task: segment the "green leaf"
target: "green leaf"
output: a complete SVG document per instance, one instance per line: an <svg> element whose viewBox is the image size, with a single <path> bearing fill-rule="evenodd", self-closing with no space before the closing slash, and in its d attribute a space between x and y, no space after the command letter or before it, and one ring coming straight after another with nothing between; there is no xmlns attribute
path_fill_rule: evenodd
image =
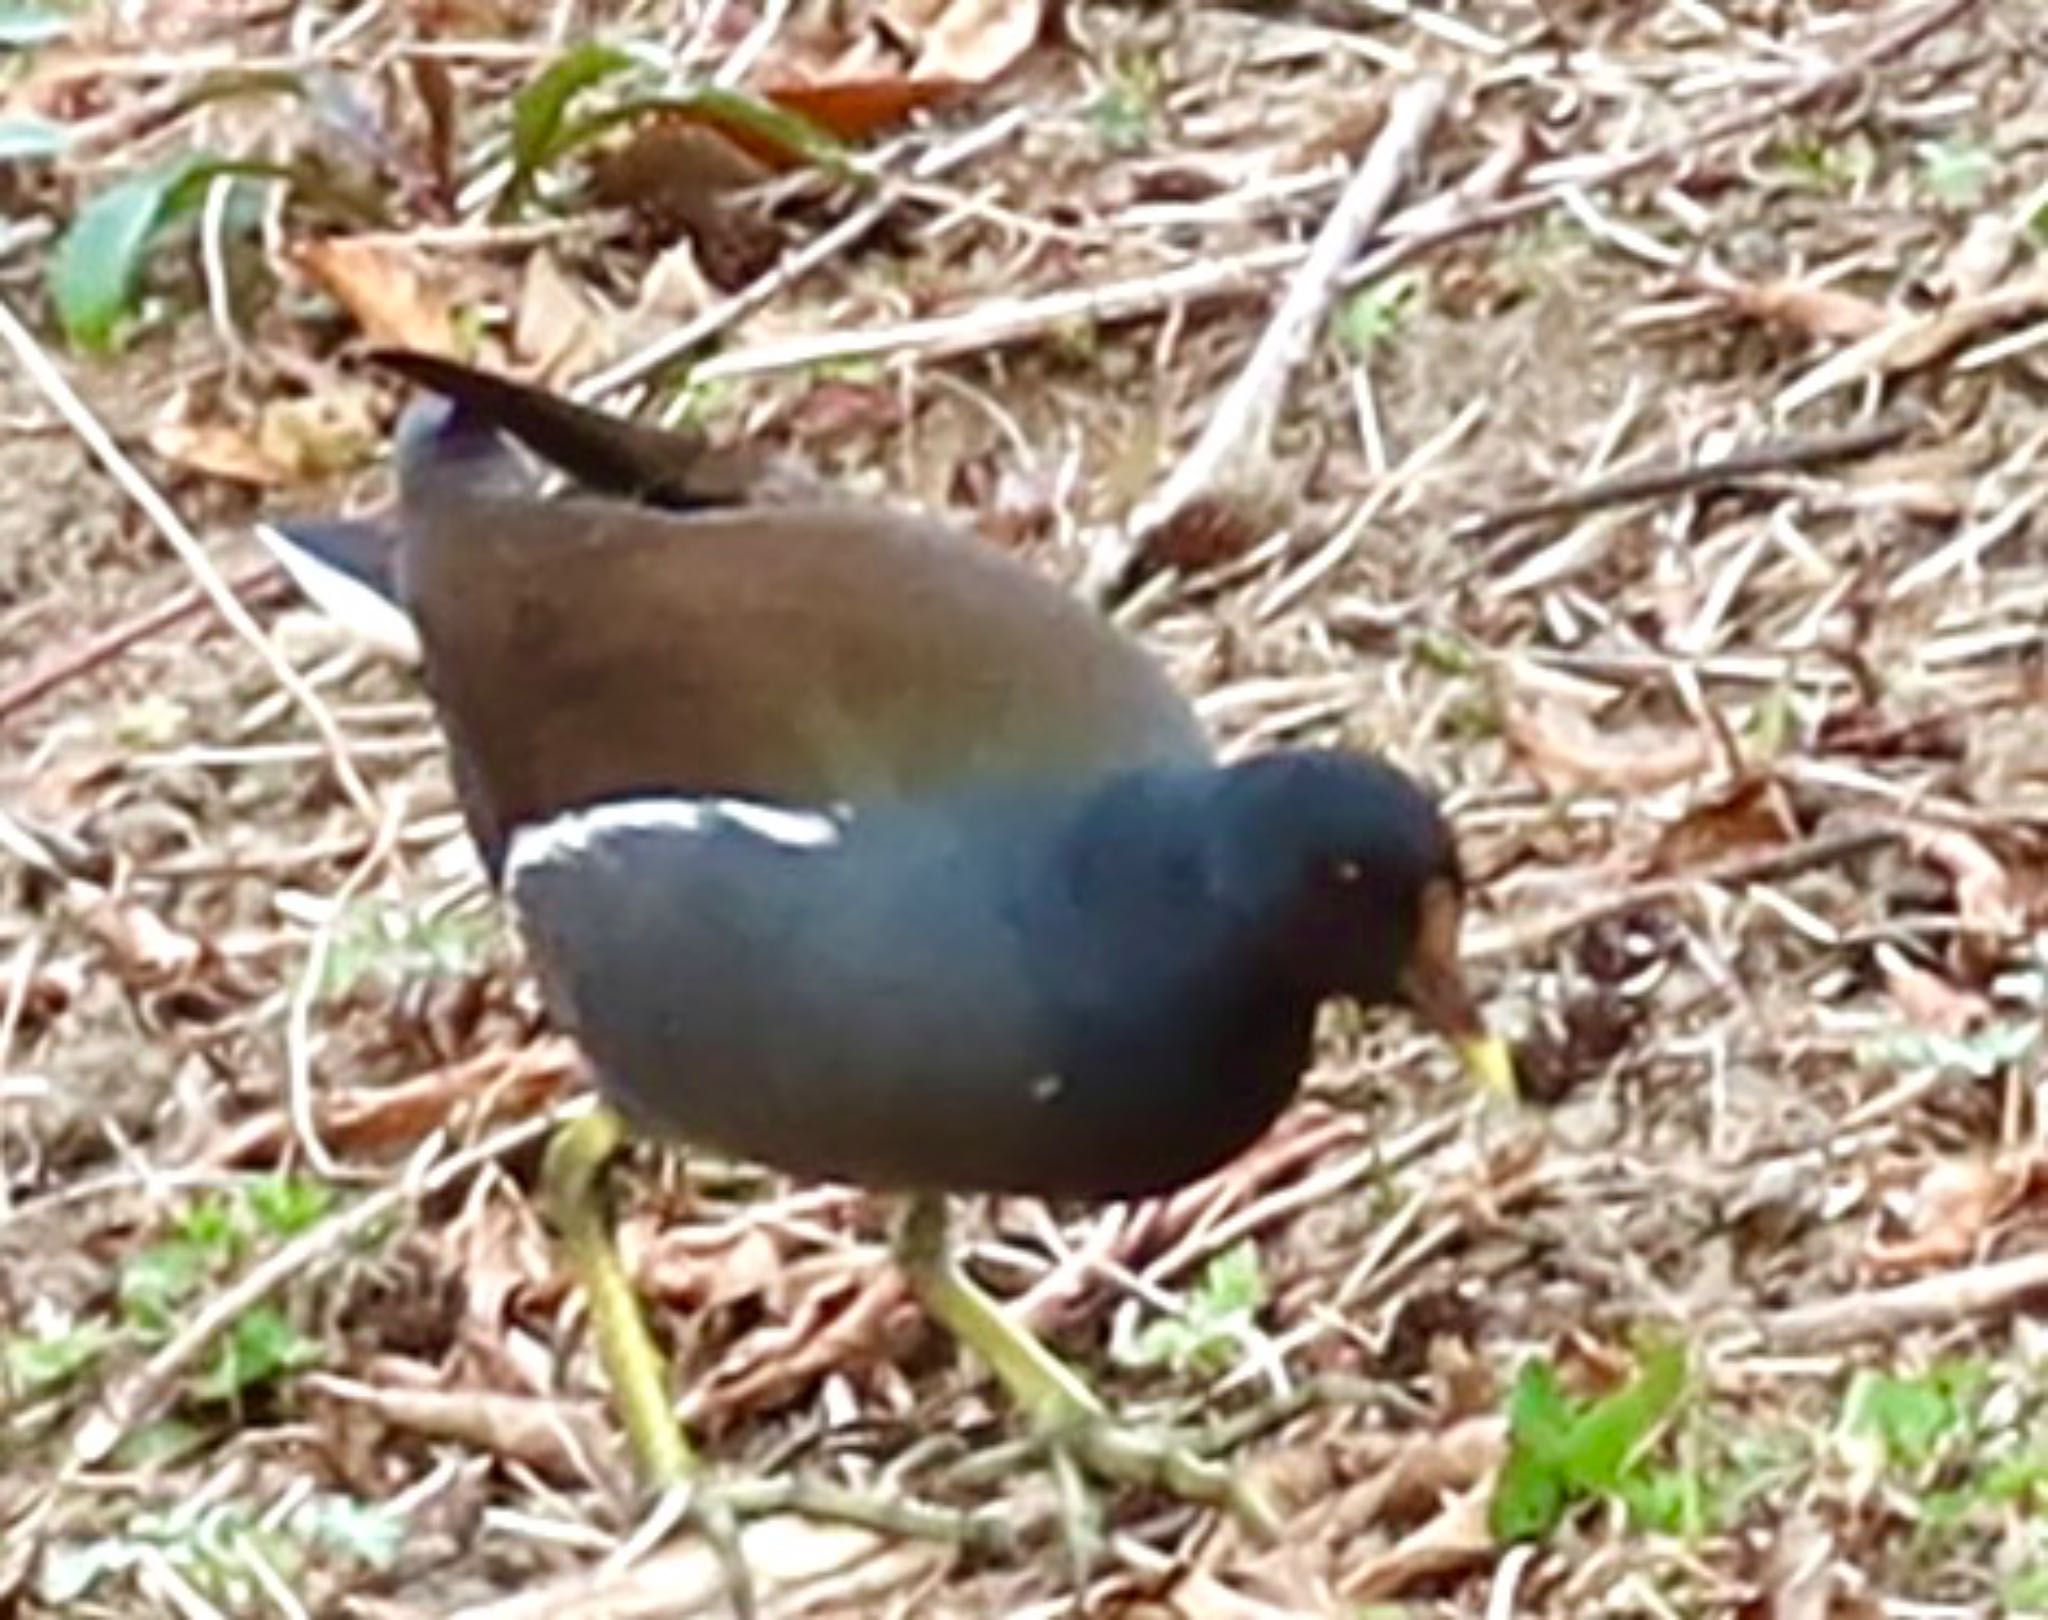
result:
<svg viewBox="0 0 2048 1620"><path fill-rule="evenodd" d="M1267 1293L1256 1245L1247 1240L1216 1256L1208 1264L1190 1302L1193 1314L1211 1319L1249 1315L1266 1303Z"/></svg>
<svg viewBox="0 0 2048 1620"><path fill-rule="evenodd" d="M309 1545L328 1548L374 1570L391 1569L403 1548L407 1530L407 1516L384 1504L368 1504L336 1493L315 1493L290 1515L286 1528Z"/></svg>
<svg viewBox="0 0 2048 1620"><path fill-rule="evenodd" d="M1167 1365L1175 1370L1219 1374L1235 1365L1248 1339L1257 1332L1256 1317L1267 1296L1256 1245L1248 1241L1212 1258L1179 1314L1149 1323L1131 1344L1117 1351L1118 1359L1131 1366Z"/></svg>
<svg viewBox="0 0 2048 1620"><path fill-rule="evenodd" d="M197 200L203 188L194 181L215 171L215 159L189 156L122 181L93 197L80 209L53 252L49 273L51 297L67 338L80 349L102 353L114 347L120 326L131 313L143 263L158 233Z"/></svg>
<svg viewBox="0 0 2048 1620"><path fill-rule="evenodd" d="M66 37L74 27L74 18L67 12L51 6L29 4L0 3L0 49L29 49Z"/></svg>
<svg viewBox="0 0 2048 1620"><path fill-rule="evenodd" d="M1922 177L1928 191L1939 201L1955 207L1970 207L1980 202L1996 177L1997 167L1994 155L1983 146L1958 138L1926 147L1921 152Z"/></svg>
<svg viewBox="0 0 2048 1620"><path fill-rule="evenodd" d="M151 1337L168 1332L185 1302L207 1276L212 1264L204 1250L184 1241L173 1240L150 1246L129 1259L122 1267L116 1293L122 1318L131 1327Z"/></svg>
<svg viewBox="0 0 2048 1620"><path fill-rule="evenodd" d="M1665 1344L1646 1351L1639 1373L1627 1384L1596 1401L1573 1425L1563 1458L1568 1483L1586 1493L1611 1493L1618 1487L1625 1467L1674 1408L1684 1391L1686 1376L1685 1354L1678 1346Z"/></svg>
<svg viewBox="0 0 2048 1620"><path fill-rule="evenodd" d="M1496 1539L1505 1542L1539 1540L1549 1535L1562 1520L1568 1501L1563 1478L1554 1465L1532 1452L1511 1450L1498 1475L1488 1509L1489 1528Z"/></svg>
<svg viewBox="0 0 2048 1620"><path fill-rule="evenodd" d="M530 189L534 176L566 150L570 104L585 91L638 65L635 57L619 47L587 41L560 55L514 97L510 138L513 171L505 192L508 204L522 200Z"/></svg>
<svg viewBox="0 0 2048 1620"><path fill-rule="evenodd" d="M175 1226L179 1239L201 1254L210 1263L225 1263L236 1259L242 1251L246 1227L242 1215L242 1201L222 1196L209 1196L194 1201L178 1217Z"/></svg>
<svg viewBox="0 0 2048 1620"><path fill-rule="evenodd" d="M1412 311L1423 283L1415 274L1396 274L1355 291L1342 305L1335 320L1338 336L1348 349L1359 355L1369 354L1396 336Z"/></svg>
<svg viewBox="0 0 2048 1620"><path fill-rule="evenodd" d="M0 164L28 162L46 160L62 154L71 143L72 133L68 125L30 115L0 118Z"/></svg>
<svg viewBox="0 0 2048 1620"><path fill-rule="evenodd" d="M0 1369L4 1369L5 1392L12 1398L30 1397L59 1388L90 1367L112 1343L114 1335L104 1323L86 1320L61 1331L34 1338L9 1339L0 1350Z"/></svg>
<svg viewBox="0 0 2048 1620"><path fill-rule="evenodd" d="M1630 1462L1677 1404L1686 1383L1683 1350L1667 1344L1645 1352L1640 1372L1621 1388L1585 1406L1575 1402L1563 1391L1555 1368L1545 1360L1528 1363L1521 1370L1509 1400L1509 1455L1501 1470L1489 1508L1489 1528L1503 1541L1538 1539L1554 1530L1574 1500L1591 1495L1625 1495Z"/></svg>
<svg viewBox="0 0 2048 1620"><path fill-rule="evenodd" d="M135 1431L115 1450L114 1459L121 1467L135 1469L166 1466L192 1457L214 1440L211 1431L181 1418L173 1416L160 1419Z"/></svg>
<svg viewBox="0 0 2048 1620"><path fill-rule="evenodd" d="M320 1346L299 1333L286 1316L274 1306L261 1305L240 1316L216 1346L210 1366L192 1385L192 1392L200 1401L231 1402L250 1390L320 1361Z"/></svg>
<svg viewBox="0 0 2048 1620"><path fill-rule="evenodd" d="M163 230L196 209L215 180L236 177L305 184L309 170L266 161L191 154L149 171L131 176L93 197L78 211L51 256L48 278L52 300L68 339L80 349L101 353L116 347L123 324L131 314L146 256Z"/></svg>
<svg viewBox="0 0 2048 1620"><path fill-rule="evenodd" d="M1856 1373L1844 1397L1842 1426L1850 1433L1872 1437L1881 1442L1887 1462L1910 1468L1932 1461L1948 1442L1967 1434L1986 1376L1983 1369L1971 1362L1951 1361L1937 1364L1921 1376L1902 1377L1865 1369Z"/></svg>
<svg viewBox="0 0 2048 1620"><path fill-rule="evenodd" d="M1110 86L1087 107L1087 118L1098 142L1110 153L1129 153L1141 150L1151 141L1156 105L1139 88L1120 82Z"/></svg>
<svg viewBox="0 0 2048 1620"><path fill-rule="evenodd" d="M321 1182L282 1175L258 1180L249 1186L246 1193L248 1207L263 1231L274 1238L291 1238L313 1227L333 1208L334 1190Z"/></svg>
<svg viewBox="0 0 2048 1620"><path fill-rule="evenodd" d="M1489 1506L1489 1526L1497 1540L1520 1541L1545 1537L1561 1520L1568 1502L1563 1461L1574 1416L1573 1406L1561 1388L1555 1367L1545 1360L1533 1360L1522 1366L1508 1400L1509 1454L1500 1471Z"/></svg>
<svg viewBox="0 0 2048 1620"><path fill-rule="evenodd" d="M484 915L457 913L436 916L388 901L364 898L347 906L337 923L322 978L323 994L344 995L369 981L388 986L413 978L459 978L474 972L485 961L495 934L494 924Z"/></svg>
<svg viewBox="0 0 2048 1620"><path fill-rule="evenodd" d="M1576 1408L1563 1391L1554 1365L1540 1360L1524 1365L1509 1398L1510 1442L1555 1464L1561 1464L1576 1415Z"/></svg>

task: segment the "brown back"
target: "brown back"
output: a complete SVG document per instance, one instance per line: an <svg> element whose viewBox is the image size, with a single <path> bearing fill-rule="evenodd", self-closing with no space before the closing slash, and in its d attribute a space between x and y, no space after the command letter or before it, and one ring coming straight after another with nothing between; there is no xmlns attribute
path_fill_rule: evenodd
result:
<svg viewBox="0 0 2048 1620"><path fill-rule="evenodd" d="M746 795L816 804L911 795L974 783L1093 774L1130 766L1208 757L1208 744L1189 706L1148 656L1091 610L1019 562L933 521L890 508L843 503L670 513L599 499L540 500L450 491L405 509L400 589L421 630L428 681L455 752L458 784L486 862L495 870L512 828L585 802L641 791Z"/></svg>

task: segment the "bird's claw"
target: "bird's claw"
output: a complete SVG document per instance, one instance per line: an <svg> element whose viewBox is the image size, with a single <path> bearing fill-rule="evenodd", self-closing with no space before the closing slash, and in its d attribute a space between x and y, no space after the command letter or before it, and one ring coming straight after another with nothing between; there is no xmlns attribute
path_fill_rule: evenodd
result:
<svg viewBox="0 0 2048 1620"><path fill-rule="evenodd" d="M1045 1435L1045 1443L1057 1454L1064 1455L1089 1474L1105 1480L1156 1490L1184 1501L1225 1511L1261 1540L1277 1540L1281 1530L1280 1516L1262 1491L1234 1467L1206 1454L1185 1439L1116 1422L1105 1415L1088 1415Z"/></svg>
<svg viewBox="0 0 2048 1620"><path fill-rule="evenodd" d="M741 1531L748 1504L712 1480L699 1476L672 1482L664 1490L642 1534L652 1531L654 1540L663 1539L676 1528L687 1527L700 1535L719 1563L734 1620L758 1620L758 1596L742 1543Z"/></svg>

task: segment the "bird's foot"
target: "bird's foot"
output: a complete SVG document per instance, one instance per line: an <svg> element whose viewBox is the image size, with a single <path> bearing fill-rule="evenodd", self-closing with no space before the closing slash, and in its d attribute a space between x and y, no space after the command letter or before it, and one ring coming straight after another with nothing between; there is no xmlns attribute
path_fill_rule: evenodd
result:
<svg viewBox="0 0 2048 1620"><path fill-rule="evenodd" d="M1064 1458L1072 1467L1103 1481L1157 1491L1187 1502L1227 1512L1249 1532L1264 1540L1278 1539L1282 1521L1270 1500L1239 1468L1206 1453L1185 1436L1124 1423L1091 1402L1091 1409L1072 1411L1057 1417L1039 1413L1040 1439L1056 1459Z"/></svg>
<svg viewBox="0 0 2048 1620"><path fill-rule="evenodd" d="M630 1542L631 1549L644 1550L664 1543L679 1530L695 1531L717 1561L734 1620L756 1620L759 1610L757 1587L740 1538L744 1518L759 1509L748 1499L744 1486L729 1486L706 1475L696 1474L667 1483Z"/></svg>

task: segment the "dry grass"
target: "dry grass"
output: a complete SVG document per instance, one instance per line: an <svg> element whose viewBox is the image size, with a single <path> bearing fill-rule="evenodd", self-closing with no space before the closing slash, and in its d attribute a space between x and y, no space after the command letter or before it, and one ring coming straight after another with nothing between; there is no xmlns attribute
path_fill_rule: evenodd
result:
<svg viewBox="0 0 2048 1620"><path fill-rule="evenodd" d="M750 1546L785 1612L1111 1613L1864 1616L2048 1610L2048 1386L2039 1334L2048 942L2043 350L2048 330L2048 31L2029 0L1827 9L1772 0L1067 8L1066 37L932 119L934 142L979 138L754 310L731 310L679 262L672 225L580 199L498 221L484 185L510 93L562 50L512 6L373 7L335 37L326 9L162 4L131 32L20 63L6 96L91 131L57 170L0 170L4 297L58 349L39 301L47 233L113 177L183 149L256 153L372 177L388 219L369 289L317 285L295 254L339 224L302 196L254 235L221 207L151 261L151 320L119 359L65 368L234 581L259 580L252 519L361 497L391 397L348 363L365 318L477 328L563 378L624 366L706 309L725 315L690 402L716 432L784 442L855 484L958 510L1067 577L1167 472L1251 350L1296 257L1375 136L1394 76L1441 72L1452 99L1369 262L1398 265L1347 300L1288 395L1248 550L1145 588L1127 611L1235 747L1341 739L1386 748L1451 792L1482 893L1472 954L1549 1105L1541 1119L1470 1129L1435 1053L1403 1028L1336 1019L1303 1105L1241 1165L1160 1205L1086 1213L996 1206L975 1225L976 1266L1135 1410L1220 1425L1291 1506L1281 1549L1162 1505L1116 1500L1108 1557L1079 1585L1043 1527L1048 1491L979 1374L926 1332L889 1266L873 1201L729 1166L638 1160L621 1206L706 1449L730 1474L918 1500L934 1513L879 1532L773 1517ZM0 1276L0 1600L24 1614L712 1612L703 1551L674 1545L623 1577L605 1559L635 1532L579 1315L528 1199L537 1119L573 1084L458 838L425 709L404 672L344 646L264 581L244 593L318 699L294 703L248 639L228 634L25 371L11 372L0 439ZM1580 1392L1616 1387L1646 1331L1691 1348L1687 1398L1631 1480L1530 1547L1495 1546L1484 1525L1514 1370L1538 1356ZM810 174L723 208L695 250L729 288L831 231L863 198ZM322 85L324 100L192 98L224 48ZM666 8L533 7L616 38L687 39ZM1159 1319L1217 1331L1176 1366L1121 1354ZM943 1509L988 1511L1023 1542L975 1551ZM1251 1238L1258 1280L1234 1312L1220 1255Z"/></svg>

